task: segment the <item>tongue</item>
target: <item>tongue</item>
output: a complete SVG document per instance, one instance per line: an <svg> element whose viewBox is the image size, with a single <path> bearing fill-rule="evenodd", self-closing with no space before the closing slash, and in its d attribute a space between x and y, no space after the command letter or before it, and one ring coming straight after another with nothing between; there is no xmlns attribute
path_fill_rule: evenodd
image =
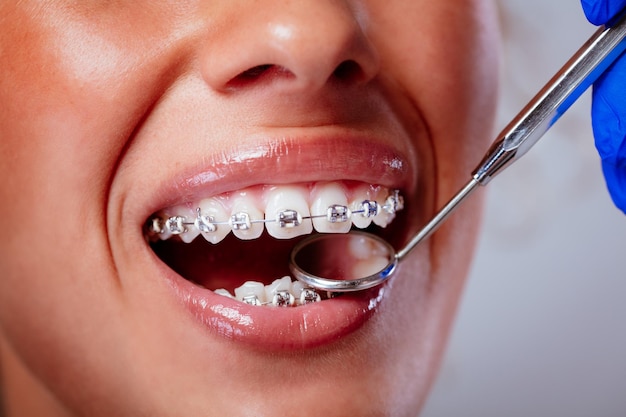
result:
<svg viewBox="0 0 626 417"><path fill-rule="evenodd" d="M240 286L247 281L258 281L267 285L276 279L289 274L288 262L291 249L297 243L298 239L284 240L277 240L264 233L261 238L253 240L241 240L231 235L216 245L210 244L200 237L188 244L172 239L153 243L152 247L159 258L175 271L186 279L204 286L209 289L225 288L230 291Z"/></svg>

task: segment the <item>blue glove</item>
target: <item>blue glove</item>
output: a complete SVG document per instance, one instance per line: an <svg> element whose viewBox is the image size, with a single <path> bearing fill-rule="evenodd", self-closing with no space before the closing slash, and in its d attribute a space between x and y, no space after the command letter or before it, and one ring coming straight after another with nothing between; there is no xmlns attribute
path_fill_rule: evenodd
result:
<svg viewBox="0 0 626 417"><path fill-rule="evenodd" d="M608 189L616 206L626 213L626 56L622 56L606 71L594 85L593 92L592 117L592 124L596 146L602 160L602 166ZM591 23L598 25L605 23L626 6L626 0L580 0L586 16Z"/></svg>

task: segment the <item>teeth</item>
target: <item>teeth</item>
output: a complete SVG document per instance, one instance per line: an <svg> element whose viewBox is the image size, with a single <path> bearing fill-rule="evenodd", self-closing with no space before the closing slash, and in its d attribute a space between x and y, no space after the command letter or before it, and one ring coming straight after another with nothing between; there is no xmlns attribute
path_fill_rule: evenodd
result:
<svg viewBox="0 0 626 417"><path fill-rule="evenodd" d="M261 306L288 307L309 304L322 301L322 297L313 289L305 286L302 282L298 281L292 282L290 276L288 276L278 279L266 286L259 282L249 281L234 290L235 296L225 289L216 289L213 293L229 298L237 300L250 305Z"/></svg>
<svg viewBox="0 0 626 417"><path fill-rule="evenodd" d="M389 264L389 260L385 257L379 256L374 256L370 258L362 260L358 262L353 266L352 271L353 277L358 278L364 278L376 274L380 272Z"/></svg>
<svg viewBox="0 0 626 417"><path fill-rule="evenodd" d="M147 223L148 235L151 240L155 241L156 239L165 240L169 239L172 235L168 229L166 225L167 224L165 216L157 215L153 216Z"/></svg>
<svg viewBox="0 0 626 417"><path fill-rule="evenodd" d="M395 216L395 209L391 209L388 205L390 202L396 206L393 200L389 201L389 197L385 191L379 188L375 194L373 200L378 201L383 201L385 202L383 206L377 215L373 217L373 221L376 225L384 228L391 223Z"/></svg>
<svg viewBox="0 0 626 417"><path fill-rule="evenodd" d="M348 241L348 249L352 257L359 260L366 260L375 257L387 257L389 252L385 246L379 242L359 235L355 235Z"/></svg>
<svg viewBox="0 0 626 417"><path fill-rule="evenodd" d="M296 281L292 283L291 291L294 296L299 299L301 295L302 292L306 287L304 283L300 281Z"/></svg>
<svg viewBox="0 0 626 417"><path fill-rule="evenodd" d="M150 229L163 240L167 239L172 236L178 236L183 242L188 243L192 242L197 237L199 233L198 229L191 223L189 221L192 212L189 208L182 206L174 208L169 217L160 219L158 218L152 218L149 224Z"/></svg>
<svg viewBox="0 0 626 417"><path fill-rule="evenodd" d="M185 224L186 218L183 216L176 215L169 217L166 221L166 227L172 235L181 235L187 232L187 229Z"/></svg>
<svg viewBox="0 0 626 417"><path fill-rule="evenodd" d="M237 300L245 302L249 304L255 305L259 305L263 304L266 300L265 293L265 285L259 282L249 281L243 284L242 286L235 289L235 297Z"/></svg>
<svg viewBox="0 0 626 417"><path fill-rule="evenodd" d="M266 225L267 230L270 235L278 239L287 239L302 235L309 234L312 232L312 226L310 218L303 218L311 216L307 202L307 192L306 188L297 186L281 186L273 189L269 192L265 211Z"/></svg>
<svg viewBox="0 0 626 417"><path fill-rule="evenodd" d="M381 271L389 264L388 250L383 244L360 236L354 236L349 242L348 250L353 257L358 260L352 269L352 276L359 278L363 278L372 275Z"/></svg>
<svg viewBox="0 0 626 417"><path fill-rule="evenodd" d="M194 218L194 213L192 209L188 208L178 208L178 210L174 212L175 216L177 218L176 225L177 229L182 225L183 232L178 236L183 242L188 243L192 242L200 233L198 229L194 226L191 220ZM182 219L182 222L179 220ZM167 221L171 220L171 218Z"/></svg>
<svg viewBox="0 0 626 417"><path fill-rule="evenodd" d="M295 297L288 291L278 291L272 298L272 305L276 307L289 307L295 305Z"/></svg>
<svg viewBox="0 0 626 417"><path fill-rule="evenodd" d="M228 219L230 217L222 203L216 199L210 198L200 201L199 206L199 210L196 214L195 224L200 225L203 230L201 234L205 239L211 243L216 244L222 241L228 234L231 230L231 226L222 219Z"/></svg>
<svg viewBox="0 0 626 417"><path fill-rule="evenodd" d="M164 210L149 219L146 225L147 238L152 241L159 239L166 240L175 235L184 242L189 243L199 235L213 244L219 243L232 231L237 238L247 240L259 238L265 227L271 236L280 239L287 239L312 232L313 228L319 233L347 233L353 225L358 228L367 228L373 221L377 226L385 227L394 219L396 212L403 209L403 200L398 191L390 192L384 187L359 184L349 194L353 197L348 201L345 184L338 182L314 184L309 192L309 186L299 185L248 188L233 194L204 199L196 204L189 203ZM262 200L266 202L265 211L262 210Z"/></svg>
<svg viewBox="0 0 626 417"><path fill-rule="evenodd" d="M394 190L392 194L386 198L385 210L391 214L395 214L396 212L404 209L404 198L400 195L399 190Z"/></svg>
<svg viewBox="0 0 626 417"><path fill-rule="evenodd" d="M349 205L351 209L354 213L352 217L352 222L355 227L363 229L369 227L372 222L374 216L378 214L380 210L380 205L374 198L371 187L365 184L361 184L356 188L354 195L355 196Z"/></svg>
<svg viewBox="0 0 626 417"><path fill-rule="evenodd" d="M264 228L263 222L258 222L259 219L263 219L263 214L257 207L254 200L249 193L242 192L239 196L235 197L232 209L232 214L230 218L230 224L234 235L243 240L249 240L259 238L263 232Z"/></svg>
<svg viewBox="0 0 626 417"><path fill-rule="evenodd" d="M213 292L219 295L224 296L230 298L235 298L228 290L222 289L217 289Z"/></svg>
<svg viewBox="0 0 626 417"><path fill-rule="evenodd" d="M304 289L303 289L299 297L299 304L304 305L321 301L321 296L314 290L310 288L306 288Z"/></svg>
<svg viewBox="0 0 626 417"><path fill-rule="evenodd" d="M204 233L213 233L217 231L217 225L215 224L215 220L213 216L206 215L202 213L201 207L198 207L196 211L196 217L194 223L195 228L199 230L199 232Z"/></svg>
<svg viewBox="0 0 626 417"><path fill-rule="evenodd" d="M267 286L265 288L265 298L269 301L271 301L275 295L279 292L284 291L290 292L292 289L292 282L289 276L282 277L284 278L277 279Z"/></svg>
<svg viewBox="0 0 626 417"><path fill-rule="evenodd" d="M147 226L149 234L154 235L158 235L163 234L165 229L165 225L163 220L160 216L155 216L150 219L149 220Z"/></svg>
<svg viewBox="0 0 626 417"><path fill-rule="evenodd" d="M328 184L316 185L312 193L315 197L311 206L311 213L314 217L312 221L317 232L324 233L347 233L351 227L351 213L348 208L348 204L344 189L338 183L326 183Z"/></svg>

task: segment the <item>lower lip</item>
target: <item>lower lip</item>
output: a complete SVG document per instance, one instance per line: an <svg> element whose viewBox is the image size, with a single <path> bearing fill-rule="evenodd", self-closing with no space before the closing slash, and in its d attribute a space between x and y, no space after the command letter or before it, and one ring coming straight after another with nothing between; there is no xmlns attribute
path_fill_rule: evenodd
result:
<svg viewBox="0 0 626 417"><path fill-rule="evenodd" d="M360 292L343 295L333 299L296 307L251 306L230 298L218 295L187 280L158 261L173 289L176 296L191 314L192 317L213 334L265 350L288 350L313 348L332 343L361 328L375 313L384 297L385 287L383 286Z"/></svg>

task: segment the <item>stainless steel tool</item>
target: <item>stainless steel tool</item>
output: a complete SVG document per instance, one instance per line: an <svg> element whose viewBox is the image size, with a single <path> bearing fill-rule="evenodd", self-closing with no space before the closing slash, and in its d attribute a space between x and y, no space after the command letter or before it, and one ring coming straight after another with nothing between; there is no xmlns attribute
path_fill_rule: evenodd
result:
<svg viewBox="0 0 626 417"><path fill-rule="evenodd" d="M377 236L361 232L328 235L322 234L312 236L298 244L292 251L290 265L294 277L312 287L332 292L346 292L363 290L379 285L391 277L396 270L399 262L421 242L427 239L461 203L479 187L487 184L490 180L525 154L553 125L569 108L626 49L626 14L622 14L612 22L600 28L591 37L503 130L473 173L469 181L404 247L397 251L390 245ZM350 247L350 245L364 245L387 260L385 266L374 271L354 273L342 271L341 276L334 276L332 267L328 267L325 254ZM361 261L345 258L352 256L350 250L342 250L341 255L346 265Z"/></svg>

